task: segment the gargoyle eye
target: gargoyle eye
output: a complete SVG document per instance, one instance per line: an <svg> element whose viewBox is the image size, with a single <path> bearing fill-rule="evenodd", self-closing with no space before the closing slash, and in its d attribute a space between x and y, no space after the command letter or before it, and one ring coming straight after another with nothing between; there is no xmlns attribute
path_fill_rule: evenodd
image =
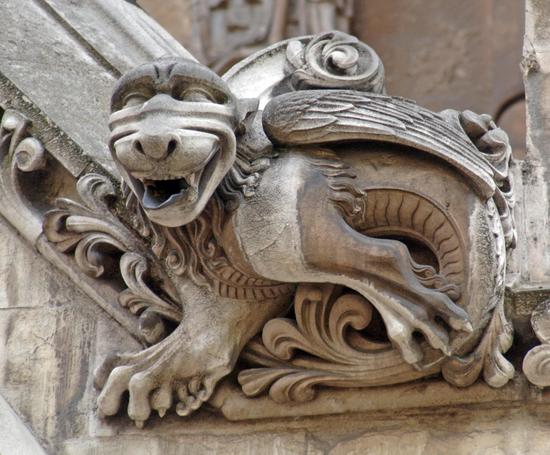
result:
<svg viewBox="0 0 550 455"><path fill-rule="evenodd" d="M124 98L124 104L123 102L124 108L125 108L137 106L144 104L148 99L147 97L142 94L136 93L131 93Z"/></svg>
<svg viewBox="0 0 550 455"><path fill-rule="evenodd" d="M215 103L216 102L212 95L206 91L202 89L198 88L186 88L181 94L179 98L181 101L194 102L211 102Z"/></svg>

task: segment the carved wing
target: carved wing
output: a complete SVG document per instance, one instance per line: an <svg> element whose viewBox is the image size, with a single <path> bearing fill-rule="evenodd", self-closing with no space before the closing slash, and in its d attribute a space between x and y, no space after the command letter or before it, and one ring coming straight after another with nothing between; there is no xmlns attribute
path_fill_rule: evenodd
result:
<svg viewBox="0 0 550 455"><path fill-rule="evenodd" d="M475 188L482 196L489 198L494 194L496 187L494 176L494 169L463 131L457 118L453 119L454 110L438 114L425 109L406 99L362 92L342 90L310 90L284 94L271 100L266 107L263 114L263 121L265 132L274 143L285 146L329 143L345 141L380 141L405 145L433 155L446 161L466 175L472 182Z"/></svg>

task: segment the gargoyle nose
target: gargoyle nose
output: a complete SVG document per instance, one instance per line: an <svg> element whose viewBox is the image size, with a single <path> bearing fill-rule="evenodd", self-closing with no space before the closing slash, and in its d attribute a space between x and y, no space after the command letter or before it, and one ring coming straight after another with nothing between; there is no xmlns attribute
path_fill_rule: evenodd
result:
<svg viewBox="0 0 550 455"><path fill-rule="evenodd" d="M177 148L181 147L181 142L179 137L174 134L159 134L151 135L142 133L134 140L133 145L134 151L138 153L143 154L155 160L160 160L165 158L174 152Z"/></svg>

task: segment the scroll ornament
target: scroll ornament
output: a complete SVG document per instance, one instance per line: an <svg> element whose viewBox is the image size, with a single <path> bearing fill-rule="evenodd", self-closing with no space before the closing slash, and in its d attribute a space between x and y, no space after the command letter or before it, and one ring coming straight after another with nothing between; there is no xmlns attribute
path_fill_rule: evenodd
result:
<svg viewBox="0 0 550 455"><path fill-rule="evenodd" d="M42 143L30 134L31 121L24 115L13 109L2 110L0 106L0 155L3 163L0 175L0 197L5 212L9 212L9 218L12 223L24 237L34 241L41 231L41 221L24 196L23 186L20 181L20 175L42 170L46 167L46 155Z"/></svg>
<svg viewBox="0 0 550 455"><path fill-rule="evenodd" d="M529 381L533 384L541 388L550 386L550 300L540 304L531 315L531 324L534 331L541 344L532 348L525 356L523 362L523 371Z"/></svg>

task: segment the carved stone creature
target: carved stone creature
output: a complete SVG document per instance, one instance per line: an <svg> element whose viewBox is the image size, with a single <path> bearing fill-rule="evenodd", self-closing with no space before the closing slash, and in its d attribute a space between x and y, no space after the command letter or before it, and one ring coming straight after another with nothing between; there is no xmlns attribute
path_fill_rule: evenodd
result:
<svg viewBox="0 0 550 455"><path fill-rule="evenodd" d="M232 371L240 354L254 367L241 372L239 380L248 396L268 390L276 400L311 399L313 385L346 387L395 384L442 372L447 380L462 387L474 382L482 370L489 384L501 387L514 373L502 354L511 344L511 331L502 309L506 246L513 244L515 235L510 210L513 202L508 170L510 151L506 136L487 116L452 111L436 114L407 100L383 95L383 67L373 50L345 34L331 33L282 43L244 61L222 79L200 63L168 57L139 67L120 78L112 99L110 149L121 174L127 213L136 228L131 234L113 222L81 222L92 213L65 202L48 216L45 234L83 262L101 263L103 256L91 252L103 242L122 254L119 267L127 288L120 302L138 312L149 348L137 353L113 355L97 370L96 383L102 388L97 407L106 416L118 412L124 391L129 391L128 414L140 427L154 409L162 416L175 402L177 414L188 415L210 398L218 381ZM282 76L259 81L252 77L273 64ZM294 297L296 320L279 318L287 313ZM102 233L95 237L81 237L87 230Z"/></svg>

